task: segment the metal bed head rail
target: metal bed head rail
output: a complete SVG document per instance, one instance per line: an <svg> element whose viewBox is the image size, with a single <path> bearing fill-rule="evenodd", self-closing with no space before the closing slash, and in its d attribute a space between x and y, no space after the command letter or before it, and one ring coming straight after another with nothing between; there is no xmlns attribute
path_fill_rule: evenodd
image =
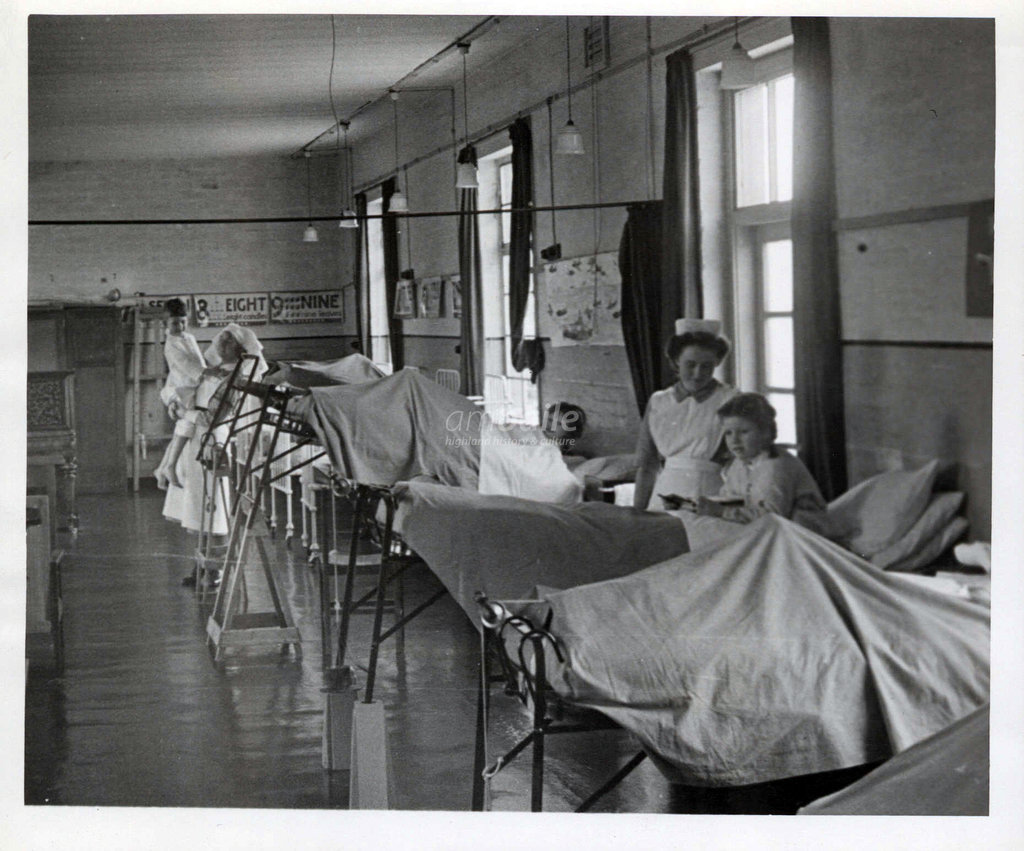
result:
<svg viewBox="0 0 1024 851"><path fill-rule="evenodd" d="M473 809L486 809L490 794L490 781L532 744L531 811L543 811L543 797L545 740L548 735L621 729L618 724L595 710L572 705L554 691L547 678L549 653L553 652L558 662L564 664L566 659L565 647L550 630L553 612L549 608L540 626L530 617L509 607L514 604L540 604L541 600L496 601L479 592L475 595L483 628L481 638L481 671L476 754L473 781ZM531 711L532 729L507 751L492 762L488 760L487 736L490 702L490 685L497 682L504 683L504 693L519 700ZM576 808L576 812L587 812L607 793L620 784L646 757L646 751L640 750ZM491 674L492 660L497 661L501 673ZM571 713L573 720L565 720Z"/></svg>

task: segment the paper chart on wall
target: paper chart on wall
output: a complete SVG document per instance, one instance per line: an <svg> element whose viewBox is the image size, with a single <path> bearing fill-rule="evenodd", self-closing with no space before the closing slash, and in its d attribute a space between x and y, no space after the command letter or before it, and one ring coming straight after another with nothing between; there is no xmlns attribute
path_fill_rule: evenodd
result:
<svg viewBox="0 0 1024 851"><path fill-rule="evenodd" d="M541 299L539 315L540 335L550 339L552 346L599 345L624 345L620 318L621 310L620 288L621 284L617 255L613 252L588 257L569 259L545 264L539 274L538 293Z"/></svg>

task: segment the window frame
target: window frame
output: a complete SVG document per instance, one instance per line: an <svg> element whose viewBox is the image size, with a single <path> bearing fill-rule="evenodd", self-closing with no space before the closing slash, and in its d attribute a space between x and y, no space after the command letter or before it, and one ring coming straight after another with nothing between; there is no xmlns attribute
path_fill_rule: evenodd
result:
<svg viewBox="0 0 1024 851"><path fill-rule="evenodd" d="M768 357L765 324L769 317L794 315L766 311L763 257L763 247L766 242L791 238L792 200L778 201L738 207L737 91L722 91L724 177L727 189L722 195L727 232L730 236L733 275L734 351L734 366L737 384L742 387L754 387L760 393L793 395L795 404L795 388L781 388L768 384ZM792 48L788 47L757 60L758 72L754 85L769 83L792 74ZM778 197L777 187L775 98L769 96L766 129L768 135L769 171L769 197ZM796 449L795 443L780 440L777 445Z"/></svg>

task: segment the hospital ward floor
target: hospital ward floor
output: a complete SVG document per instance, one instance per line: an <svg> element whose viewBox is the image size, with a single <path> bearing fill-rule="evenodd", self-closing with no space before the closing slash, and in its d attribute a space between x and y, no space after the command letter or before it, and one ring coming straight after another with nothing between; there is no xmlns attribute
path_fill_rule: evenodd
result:
<svg viewBox="0 0 1024 851"><path fill-rule="evenodd" d="M63 589L66 666L61 676L41 665L30 670L25 705L25 803L33 805L294 808L347 808L350 773L321 768L324 704L317 573L308 566L298 538L287 547L281 536L268 542L275 574L302 635L302 653L252 649L229 651L216 666L204 642L209 610L180 580L192 567L193 538L161 516L162 493L146 487L137 495L80 497L80 534L64 546ZM385 706L395 808L416 810L469 810L480 638L460 608L446 595L406 626L404 648L391 639L382 648L376 696ZM787 813L854 780L861 770L729 790L698 790L670 785L648 760L595 806L595 811L666 813ZM547 744L545 810L570 811L637 751L634 743L620 730L553 737ZM529 810L530 764L528 752L510 764L491 783L493 810ZM492 706L490 759L507 749L530 728L526 712L495 688ZM440 585L424 565L407 572L406 611L430 596ZM367 660L371 617L355 617L352 659Z"/></svg>

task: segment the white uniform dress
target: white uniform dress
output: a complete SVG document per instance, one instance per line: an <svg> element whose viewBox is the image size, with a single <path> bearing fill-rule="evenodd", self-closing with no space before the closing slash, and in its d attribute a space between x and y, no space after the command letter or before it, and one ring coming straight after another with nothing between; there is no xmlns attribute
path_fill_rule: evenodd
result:
<svg viewBox="0 0 1024 851"><path fill-rule="evenodd" d="M712 460L721 443L723 432L721 419L717 415L718 409L738 392L735 388L714 381L696 395L690 394L679 383L651 395L644 417L637 449L638 462L642 468L653 457L661 458L663 465L653 488L648 508L652 510L664 509L658 494L689 497L710 496L717 493L721 484L721 465Z"/></svg>
<svg viewBox="0 0 1024 851"><path fill-rule="evenodd" d="M190 411L195 405L196 390L202 378L206 362L193 335L186 333L178 335L168 335L164 345L164 355L168 365L168 374L160 395L161 400L166 407L173 401L177 401L185 411ZM184 437L191 437L194 432L195 417L182 416L175 424L175 434Z"/></svg>

